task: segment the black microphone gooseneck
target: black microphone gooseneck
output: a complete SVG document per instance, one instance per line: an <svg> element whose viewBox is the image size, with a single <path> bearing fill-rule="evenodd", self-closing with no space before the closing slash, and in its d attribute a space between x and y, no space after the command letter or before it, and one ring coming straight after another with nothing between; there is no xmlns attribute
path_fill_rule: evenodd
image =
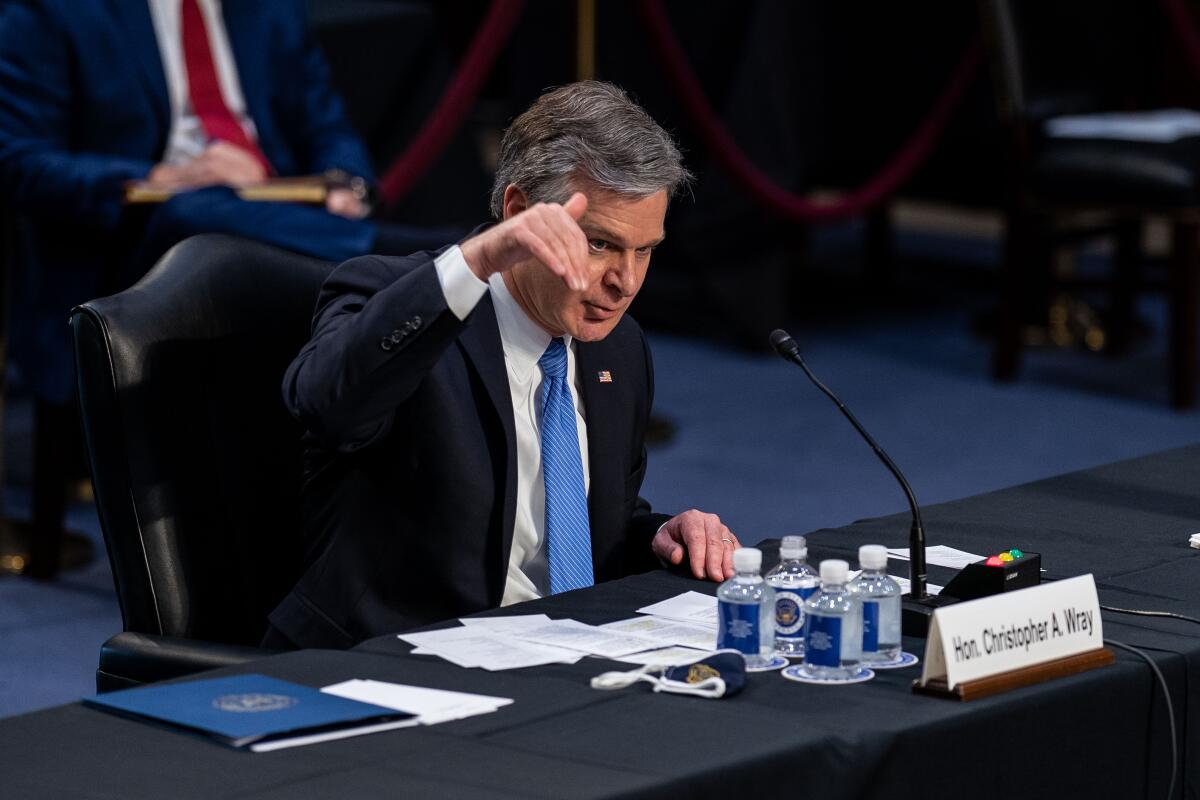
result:
<svg viewBox="0 0 1200 800"><path fill-rule="evenodd" d="M800 366L809 379L827 396L831 399L869 445L876 455L900 483L910 506L912 521L910 529L910 597L915 600L926 598L926 571L924 530L919 506L907 481L891 459L878 445L837 396L814 375L800 355L798 344L787 332L777 329L770 334L770 343L782 357Z"/></svg>

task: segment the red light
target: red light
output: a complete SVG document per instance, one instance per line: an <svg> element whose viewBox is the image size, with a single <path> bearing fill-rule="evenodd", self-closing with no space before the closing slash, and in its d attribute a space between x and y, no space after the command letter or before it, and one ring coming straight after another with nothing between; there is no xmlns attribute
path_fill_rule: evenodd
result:
<svg viewBox="0 0 1200 800"><path fill-rule="evenodd" d="M1005 563L997 556L991 556L986 560L985 565L995 567L1002 567Z"/></svg>

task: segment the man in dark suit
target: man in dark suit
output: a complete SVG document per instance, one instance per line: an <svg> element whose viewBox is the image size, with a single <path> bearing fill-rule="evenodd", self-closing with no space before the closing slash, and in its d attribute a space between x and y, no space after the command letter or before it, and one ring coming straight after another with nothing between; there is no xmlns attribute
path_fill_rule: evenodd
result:
<svg viewBox="0 0 1200 800"><path fill-rule="evenodd" d="M340 192L326 210L289 204L247 204L228 188L253 183L270 174L284 176L338 169L370 181L369 159L330 85L327 67L307 32L303 1L253 2L242 0L108 0L82 3L71 0L8 0L0 6L0 190L18 221L18 303L14 310L13 351L39 399L64 405L72 395L71 354L65 321L72 305L121 288L170 244L191 233L214 230L241 234L337 261L371 250L377 232L353 197ZM144 179L164 188L191 189L144 217L123 204L125 183ZM191 95L196 86L217 103L215 114L235 122L213 136Z"/></svg>
<svg viewBox="0 0 1200 800"><path fill-rule="evenodd" d="M720 581L731 575L736 537L713 515L693 510L674 517L654 513L638 495L647 464L643 441L654 388L650 356L641 329L624 313L642 285L654 247L662 241L668 200L689 179L672 139L617 87L585 81L548 92L514 122L504 137L491 204L497 223L442 251L401 258L366 257L349 261L334 270L320 294L311 339L290 367L284 381L285 401L308 430L304 498L308 566L296 588L273 613L265 644L345 647L367 637L561 591L687 559L694 576Z"/></svg>

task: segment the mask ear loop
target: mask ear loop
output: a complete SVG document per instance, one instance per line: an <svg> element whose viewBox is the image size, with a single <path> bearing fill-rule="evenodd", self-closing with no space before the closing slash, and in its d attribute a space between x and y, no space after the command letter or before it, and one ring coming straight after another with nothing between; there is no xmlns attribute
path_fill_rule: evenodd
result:
<svg viewBox="0 0 1200 800"><path fill-rule="evenodd" d="M663 678L655 680L654 692L665 692L684 694L714 699L722 697L725 693L726 683L722 678L714 676L694 684Z"/></svg>
<svg viewBox="0 0 1200 800"><path fill-rule="evenodd" d="M606 672L592 678L590 684L593 689L610 690L622 689L642 681L652 684L655 692L665 692L691 695L708 698L718 698L724 695L726 687L725 681L716 675L694 684L669 679L650 673L658 673L665 669L666 665L648 665L628 672L618 671Z"/></svg>
<svg viewBox="0 0 1200 800"><path fill-rule="evenodd" d="M592 678L590 682L592 689L612 690L625 688L637 682L644 680L657 684L658 679L648 673L655 672L660 672L667 667L663 665L647 665L638 669L626 672L620 671L615 671L603 673Z"/></svg>

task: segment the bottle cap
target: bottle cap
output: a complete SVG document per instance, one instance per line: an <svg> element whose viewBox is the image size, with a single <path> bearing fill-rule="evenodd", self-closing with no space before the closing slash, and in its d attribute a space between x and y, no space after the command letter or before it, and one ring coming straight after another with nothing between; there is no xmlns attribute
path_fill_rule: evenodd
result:
<svg viewBox="0 0 1200 800"><path fill-rule="evenodd" d="M758 548L748 547L735 549L733 556L733 564L736 572L757 572L761 569L762 557L762 553Z"/></svg>
<svg viewBox="0 0 1200 800"><path fill-rule="evenodd" d="M806 541L805 537L796 535L789 535L782 538L779 552L782 559L796 559L805 557L807 553Z"/></svg>
<svg viewBox="0 0 1200 800"><path fill-rule="evenodd" d="M845 584L848 575L849 565L845 560L835 559L823 560L820 564L820 576L822 583L835 584Z"/></svg>
<svg viewBox="0 0 1200 800"><path fill-rule="evenodd" d="M888 555L886 547L882 545L861 545L858 552L859 561L861 568L874 570L883 569L886 567Z"/></svg>

